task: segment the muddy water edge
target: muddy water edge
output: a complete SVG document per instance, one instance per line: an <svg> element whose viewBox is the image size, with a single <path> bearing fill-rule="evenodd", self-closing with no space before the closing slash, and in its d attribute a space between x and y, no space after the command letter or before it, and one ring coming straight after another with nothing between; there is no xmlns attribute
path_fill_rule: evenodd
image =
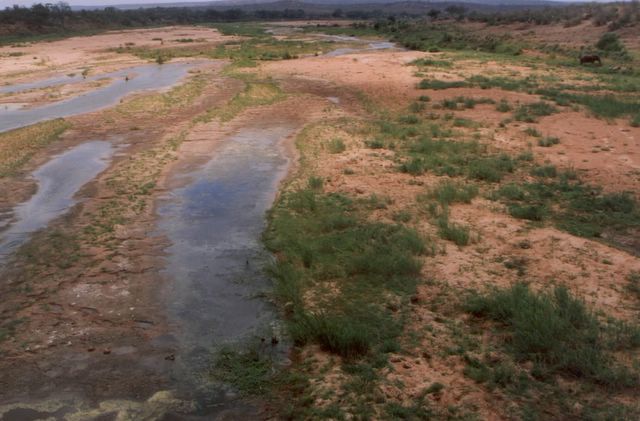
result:
<svg viewBox="0 0 640 421"><path fill-rule="evenodd" d="M264 297L272 287L263 270L270 259L259 240L266 224L265 213L272 205L280 183L288 171L290 160L290 149L286 147L298 126L285 118L246 126L227 134L218 136L205 130L199 141L187 141L181 146L180 157L171 168L163 184L166 192L156 202L157 219L155 236L167 238L160 285L156 292L159 310L163 309L169 326L150 336L147 344L119 342L118 346L110 349L106 359L99 350L85 354L71 352L61 361L43 362L38 366L45 377L59 378L91 368L93 373L87 384L75 383L53 390L47 380L12 404L0 406L0 420L54 419L71 420L115 419L120 420L161 420L260 419L260 405L242 399L231 387L216 380L210 373L219 351L228 348L240 350L246 347L256 348L277 363L286 360L287 344L283 340L274 309ZM136 320L137 324L145 325L146 320ZM98 377L105 384L94 384ZM127 376L134 381L127 386Z"/></svg>
<svg viewBox="0 0 640 421"><path fill-rule="evenodd" d="M174 342L177 348L176 358L171 375L179 395L194 401L199 414L245 417L256 416L257 408L241 401L231 389L208 375L219 351L228 348L257 346L261 352L277 360L282 359L286 351L273 308L263 297L272 287L263 269L270 259L259 240L265 227L265 213L272 205L280 183L288 171L289 159L284 143L297 128L288 121L272 121L267 124L244 127L217 143L210 142L195 153L186 153L186 162L201 161L173 173L167 183L177 186L162 198L157 209L159 218L158 230L170 240L171 244L166 250L166 264L164 274L168 281L162 293L168 309L170 333L159 340ZM211 158L204 163L200 157L203 153Z"/></svg>
<svg viewBox="0 0 640 421"><path fill-rule="evenodd" d="M86 113L117 104L119 100L132 93L148 90L160 91L171 87L188 74L188 72L196 64L183 62L160 65L143 65L110 73L102 76L109 78L116 78L106 86L69 99L29 109L0 109L0 132L22 127L46 120Z"/></svg>
<svg viewBox="0 0 640 421"><path fill-rule="evenodd" d="M37 193L27 201L16 207L14 211L15 222L9 224L9 228L0 233L0 265L4 262L14 251L28 239L30 234L47 226L49 222L68 211L78 201L74 197L79 190L108 166L110 158L115 150L110 142L96 140L83 143L61 154L54 157L35 171L32 176L38 183Z"/></svg>

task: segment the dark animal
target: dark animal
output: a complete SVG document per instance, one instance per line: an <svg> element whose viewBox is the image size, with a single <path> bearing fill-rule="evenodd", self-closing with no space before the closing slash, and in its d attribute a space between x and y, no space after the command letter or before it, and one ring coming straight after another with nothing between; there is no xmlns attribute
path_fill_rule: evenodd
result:
<svg viewBox="0 0 640 421"><path fill-rule="evenodd" d="M580 63L581 65L587 63L596 63L602 64L600 57L597 55L586 55L580 57Z"/></svg>

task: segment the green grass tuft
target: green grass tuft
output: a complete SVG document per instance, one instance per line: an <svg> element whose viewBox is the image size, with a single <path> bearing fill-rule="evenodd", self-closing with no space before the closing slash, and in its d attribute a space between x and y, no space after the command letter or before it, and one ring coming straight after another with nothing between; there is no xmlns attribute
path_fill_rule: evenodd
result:
<svg viewBox="0 0 640 421"><path fill-rule="evenodd" d="M535 293L522 283L518 283L507 289L496 289L484 294L476 294L469 297L466 303L466 310L477 317L496 321L509 335L509 342L505 344L506 349L519 361L530 361L534 363L533 376L546 376L557 374L585 379L612 388L624 388L639 385L637 374L618 364L611 353L613 349L609 340L614 332L609 324L601 322L586 306L582 301L576 298L564 287L557 287L551 292ZM629 329L624 339L631 340L635 347L640 345L631 335L635 335L635 329Z"/></svg>
<svg viewBox="0 0 640 421"><path fill-rule="evenodd" d="M451 81L453 82L448 81L434 80L424 79L419 83L418 88L421 89L425 89L442 90L452 88L457 88L466 87L467 83L463 81Z"/></svg>
<svg viewBox="0 0 640 421"><path fill-rule="evenodd" d="M266 241L269 248L280 255L281 259L271 270L276 283L276 294L282 303L291 303L292 309L288 321L289 331L294 341L299 344L315 342L328 351L349 359L354 359L377 353L384 353L385 345L393 341L402 331L402 323L387 306L388 300L404 299L414 291L421 266L417 256L428 252L424 240L414 231L400 225L367 222L364 215L371 207L368 202L354 201L342 195L321 193L313 188L286 193L274 210ZM310 287L322 289L323 282L329 282L334 293L316 295L311 306L302 297Z"/></svg>
<svg viewBox="0 0 640 421"><path fill-rule="evenodd" d="M551 147L551 146L559 144L560 142L559 138L551 136L548 136L538 140L538 145L542 147Z"/></svg>
<svg viewBox="0 0 640 421"><path fill-rule="evenodd" d="M552 105L546 102L537 102L519 106L515 111L514 117L517 121L521 121L531 123L537 122L540 117L547 116L556 113L558 110Z"/></svg>
<svg viewBox="0 0 640 421"><path fill-rule="evenodd" d="M443 181L436 186L433 190L429 192L429 197L436 199L441 206L446 206L455 203L471 203L471 200L478 195L478 186L459 183L451 181Z"/></svg>
<svg viewBox="0 0 640 421"><path fill-rule="evenodd" d="M447 216L444 216L439 218L437 223L438 227L438 233L440 237L446 240L454 242L457 246L464 246L469 244L470 240L470 230L468 227L461 224L450 222Z"/></svg>
<svg viewBox="0 0 640 421"><path fill-rule="evenodd" d="M346 150L346 146L343 140L339 138L334 138L328 142L326 147L327 147L328 152L334 154L338 154L343 152Z"/></svg>

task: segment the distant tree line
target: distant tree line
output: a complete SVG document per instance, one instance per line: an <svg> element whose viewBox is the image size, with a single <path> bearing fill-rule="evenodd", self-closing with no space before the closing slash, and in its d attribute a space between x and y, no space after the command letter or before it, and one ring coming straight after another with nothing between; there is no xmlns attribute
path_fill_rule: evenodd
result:
<svg viewBox="0 0 640 421"><path fill-rule="evenodd" d="M0 35L32 35L89 30L94 30L180 24L192 24L212 22L231 22L255 20L273 20L330 18L367 19L384 16L381 11L349 11L331 10L324 12L310 12L302 9L256 10L233 8L191 7L187 8L165 7L130 9L123 10L112 7L89 10L72 10L67 3L45 4L36 4L30 7L12 6L0 11Z"/></svg>
<svg viewBox="0 0 640 421"><path fill-rule="evenodd" d="M230 8L226 7L197 7L171 8L165 7L130 9L124 10L111 7L91 10L72 10L67 3L37 4L30 7L12 6L0 11L0 44L3 36L34 35L109 29L181 24L193 24L211 22L231 22L255 20L273 20L325 18L363 20L398 19L421 17L430 21L447 20L484 22L490 25L513 23L526 23L539 25L561 23L568 27L590 20L597 25L607 25L611 31L640 23L640 3L636 0L628 2L600 4L596 3L561 6L525 8L492 11L470 10L462 4L440 3L430 3L418 12L416 8L406 12L391 12L380 9L363 9L323 8L312 5L301 5L305 9L260 9L260 6Z"/></svg>
<svg viewBox="0 0 640 421"><path fill-rule="evenodd" d="M490 25L496 25L512 23L526 23L539 25L556 24L562 23L567 27L578 25L583 22L590 21L597 26L607 25L609 30L615 30L640 23L640 4L638 0L628 2L608 3L599 3L577 4L558 7L533 8L520 10L490 13L474 12L458 14L458 18L463 18L473 21L485 22Z"/></svg>

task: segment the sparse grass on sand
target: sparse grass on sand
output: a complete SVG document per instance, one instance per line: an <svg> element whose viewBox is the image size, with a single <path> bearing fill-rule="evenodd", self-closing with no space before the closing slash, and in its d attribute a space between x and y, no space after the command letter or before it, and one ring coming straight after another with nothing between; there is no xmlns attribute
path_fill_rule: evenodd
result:
<svg viewBox="0 0 640 421"><path fill-rule="evenodd" d="M71 124L63 119L56 119L1 133L0 134L0 177L5 177L14 173L22 167L37 151L58 139L67 129L71 127Z"/></svg>
<svg viewBox="0 0 640 421"><path fill-rule="evenodd" d="M245 109L249 107L270 105L285 98L285 94L281 90L275 82L268 80L260 80L244 77L246 85L244 91L238 94L225 106L212 111L203 117L203 119L218 118L221 122L226 122L232 119Z"/></svg>
<svg viewBox="0 0 640 421"><path fill-rule="evenodd" d="M586 380L610 389L622 389L637 386L640 380L637 370L619 363L614 357L614 352L623 349L634 349L640 347L640 328L612 319L602 321L564 287L556 287L553 291L536 293L520 282L507 289L494 289L485 294L473 294L467 301L465 309L476 317L496 321L509 335L509 342L504 344L506 351L514 356L517 362L532 361L531 375L537 379L549 379L556 374Z"/></svg>

